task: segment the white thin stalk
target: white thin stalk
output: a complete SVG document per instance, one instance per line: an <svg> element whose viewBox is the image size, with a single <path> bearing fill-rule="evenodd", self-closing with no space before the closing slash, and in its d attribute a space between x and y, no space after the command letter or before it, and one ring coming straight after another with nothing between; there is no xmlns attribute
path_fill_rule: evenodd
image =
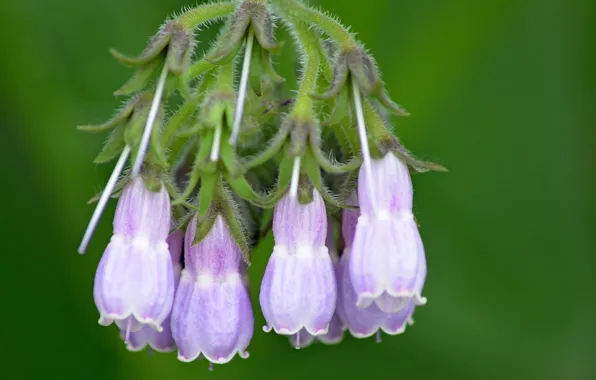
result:
<svg viewBox="0 0 596 380"><path fill-rule="evenodd" d="M291 181L290 186L290 197L292 198L296 198L297 196L300 172L301 158L302 157L298 156L294 158Z"/></svg>
<svg viewBox="0 0 596 380"><path fill-rule="evenodd" d="M132 177L136 177L139 173L145 158L153 129L158 113L168 73L167 61L163 68L157 83L156 89L149 112L147 120L137 154L135 161L132 168Z"/></svg>
<svg viewBox="0 0 596 380"><path fill-rule="evenodd" d="M221 141L222 129L221 125L218 125L215 130L214 138L211 152L210 157L211 162L215 162L218 160L219 156Z"/></svg>
<svg viewBox="0 0 596 380"><path fill-rule="evenodd" d="M249 73L250 71L250 65L254 36L253 28L249 28L249 33L246 42L246 47L239 86L238 95L234 116L233 127L231 135L229 140L230 144L235 145L238 138L243 114L244 106L247 90Z"/></svg>
<svg viewBox="0 0 596 380"><path fill-rule="evenodd" d="M79 254L84 254L86 251L91 238L96 228L100 218L113 191L119 177L130 154L131 150L130 146L127 145L123 150L100 197L98 202L84 235L78 250Z"/></svg>
<svg viewBox="0 0 596 380"><path fill-rule="evenodd" d="M373 184L371 175L372 171L371 157L368 143L366 127L364 117L363 108L360 90L354 78L352 78L352 88L357 120L360 143L363 160L363 164L365 165L367 189L369 194L373 210L376 214L377 207Z"/></svg>

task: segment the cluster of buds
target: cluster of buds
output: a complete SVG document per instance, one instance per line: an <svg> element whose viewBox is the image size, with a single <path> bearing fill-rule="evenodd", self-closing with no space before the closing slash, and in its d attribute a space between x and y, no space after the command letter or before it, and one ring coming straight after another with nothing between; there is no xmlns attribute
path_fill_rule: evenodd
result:
<svg viewBox="0 0 596 380"><path fill-rule="evenodd" d="M215 364L227 363L237 354L244 359L254 331L254 315L248 287L251 250L270 231L276 241L260 286L260 307L266 321L265 331L287 336L293 346L300 349L316 341L331 345L340 342L347 330L356 338L401 334L412 321L413 309L426 303L422 293L426 275L425 253L412 210L411 171L444 170L442 166L416 159L400 142L390 126L390 114L407 115L406 111L389 98L374 59L337 19L295 0L244 0L229 2L214 2L196 7L166 22L138 58L112 51L117 60L136 69L134 76L115 93L130 97L115 117L103 125L79 127L92 133L113 129L96 162L103 163L119 158L106 187L96 199L97 205L78 252L84 253L109 198L119 197L112 238L102 257L95 278L94 296L102 326L115 322L128 349L134 352L148 346L162 352L177 350L179 360L187 362L202 357ZM302 64L295 89L276 73L271 56L282 55L282 44L276 41L274 20L279 20L290 33ZM215 20L224 21L220 33L200 59L194 60L196 29Z"/></svg>

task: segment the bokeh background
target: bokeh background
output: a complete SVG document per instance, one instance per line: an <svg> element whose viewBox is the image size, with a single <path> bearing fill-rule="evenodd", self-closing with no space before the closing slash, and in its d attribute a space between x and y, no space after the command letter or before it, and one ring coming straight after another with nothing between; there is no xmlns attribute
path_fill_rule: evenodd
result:
<svg viewBox="0 0 596 380"><path fill-rule="evenodd" d="M2 186L1 232L1 370L4 378L121 379L302 379L306 378L445 379L510 379L596 380L596 39L596 3L591 0L368 0L320 0L316 3L339 15L359 36L376 56L392 96L414 115L397 121L399 136L415 154L444 163L451 173L415 175L415 206L427 252L429 273L425 291L430 303L416 313L416 324L402 336L384 338L383 343L347 338L338 346L317 345L296 352L284 338L261 332L263 321L259 311L249 360L236 359L208 374L205 360L187 364L177 362L175 354L127 353L114 328L99 327L91 293L95 269L110 235L113 203L103 219L87 256L81 257L75 251L93 209L85 203L105 183L112 167L91 164L103 138L75 132L74 126L106 120L121 101L111 95L131 73L108 55L109 46L131 54L139 52L166 16L193 2L182 0L1 0L0 5L0 103ZM251 274L255 296L271 245L271 238L255 251Z"/></svg>

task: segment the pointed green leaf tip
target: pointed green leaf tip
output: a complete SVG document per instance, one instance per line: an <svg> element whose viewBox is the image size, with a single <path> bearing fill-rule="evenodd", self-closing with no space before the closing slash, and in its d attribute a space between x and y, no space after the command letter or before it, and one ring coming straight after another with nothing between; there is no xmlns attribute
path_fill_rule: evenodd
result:
<svg viewBox="0 0 596 380"><path fill-rule="evenodd" d="M124 106L113 118L102 124L96 125L90 125L76 126L77 130L85 132L94 133L100 133L112 129L116 127L127 120L133 112L135 105L135 99L132 99L124 105Z"/></svg>

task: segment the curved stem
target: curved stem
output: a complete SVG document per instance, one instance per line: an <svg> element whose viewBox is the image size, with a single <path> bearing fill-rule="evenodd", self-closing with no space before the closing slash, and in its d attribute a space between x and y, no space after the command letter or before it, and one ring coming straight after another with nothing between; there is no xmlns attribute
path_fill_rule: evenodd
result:
<svg viewBox="0 0 596 380"><path fill-rule="evenodd" d="M200 25L208 21L221 18L227 16L235 11L237 3L233 1L217 3L214 2L202 5L190 10L175 19L184 27L189 30L193 30Z"/></svg>
<svg viewBox="0 0 596 380"><path fill-rule="evenodd" d="M318 75L320 70L321 62L320 52L317 46L319 42L316 35L302 22L294 20L285 20L292 26L297 38L304 59L303 72L292 113L302 115L312 115L313 101L309 94L316 91Z"/></svg>
<svg viewBox="0 0 596 380"><path fill-rule="evenodd" d="M286 139L288 132L286 127L284 129L278 132L271 140L266 149L259 154L243 164L242 165L243 170L247 171L252 169L263 164L271 159L279 152L283 145Z"/></svg>
<svg viewBox="0 0 596 380"><path fill-rule="evenodd" d="M302 2L295 0L273 0L274 3L277 3L277 7L280 12L286 14L289 12L294 18L306 21L320 28L323 32L331 37L341 48L348 49L354 47L356 43L353 37L341 23L331 16L320 11L306 6Z"/></svg>

